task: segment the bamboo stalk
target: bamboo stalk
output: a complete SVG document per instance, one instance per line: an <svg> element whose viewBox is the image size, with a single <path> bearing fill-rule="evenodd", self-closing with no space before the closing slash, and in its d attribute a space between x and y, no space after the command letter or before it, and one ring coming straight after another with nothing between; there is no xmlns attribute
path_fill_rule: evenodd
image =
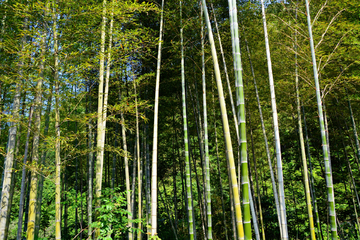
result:
<svg viewBox="0 0 360 240"><path fill-rule="evenodd" d="M151 188L151 236L156 236L157 234L157 176L157 163L158 129L159 94L160 82L161 55L162 40L163 30L163 22L164 4L164 0L162 0L161 10L160 29L159 33L158 54L157 59L156 82L155 96L154 113L154 121L153 144L152 165Z"/></svg>
<svg viewBox="0 0 360 240"><path fill-rule="evenodd" d="M223 89L221 79L220 71L218 61L212 29L205 0L202 0L202 6L204 10L205 17L205 21L207 26L208 32L208 36L210 43L215 73L218 92L223 125L227 157L229 162L234 199L235 204L236 218L237 230L239 239L244 239L244 232L240 202L239 192L237 178L236 174L234 157L231 140L229 125L226 108Z"/></svg>
<svg viewBox="0 0 360 240"><path fill-rule="evenodd" d="M101 33L100 31L101 39L100 50L99 54L100 56L99 77L98 100L97 123L97 144L96 165L95 194L96 198L95 209L100 208L101 202L100 198L101 196L102 184L104 153L105 138L104 113L106 110L104 104L104 76L105 54L105 39L106 35L105 31L106 27L106 20L107 6L106 8L107 1L103 0L102 10L102 14ZM98 239L100 235L100 229L95 229L95 239ZM95 215L96 219L100 213L96 210Z"/></svg>
<svg viewBox="0 0 360 240"><path fill-rule="evenodd" d="M305 190L306 202L307 206L310 229L311 240L315 240L316 239L313 215L311 200L310 191L308 172L308 168L307 164L305 148L303 132L301 114L300 94L299 85L298 69L297 54L297 32L295 29L295 41L294 45L295 51L295 72L296 94L297 109L298 121L299 138L300 144L301 156L303 167L304 180ZM296 11L295 16L297 20L297 5L296 7Z"/></svg>
<svg viewBox="0 0 360 240"><path fill-rule="evenodd" d="M44 29L41 38L40 42L41 50L41 54L40 73L40 77L37 83L36 89L35 104L34 115L35 113L34 130L33 145L32 154L32 162L38 164L39 162L39 152L40 138L41 118L42 96L42 86L44 78L45 58L46 47L45 45L46 37L45 28L44 24ZM36 209L37 199L36 199L38 191L38 174L36 170L33 170L31 174L31 187L30 192L29 213L29 217L27 231L27 240L33 240L35 236L34 236L36 216Z"/></svg>
<svg viewBox="0 0 360 240"><path fill-rule="evenodd" d="M242 74L242 68L240 47L238 27L237 12L236 1L232 0L229 0L230 30L231 30L232 42L234 65L235 79L236 91L237 113L238 124L240 131L240 139L239 143L241 159L241 176L242 198L242 203L244 214L244 227L245 239L252 239L251 226L250 201L250 197L251 193L249 185L249 176L248 169L247 150L246 127L245 103L244 88Z"/></svg>
<svg viewBox="0 0 360 240"><path fill-rule="evenodd" d="M186 181L187 202L188 212L189 234L189 238L192 240L194 239L194 227L193 210L191 184L191 174L190 169L191 167L189 153L188 129L187 120L186 94L185 81L185 75L184 56L183 35L182 12L182 1L180 0L180 21L181 29L180 27L181 49L181 69L182 103L182 114L183 118L184 140L184 146L185 162Z"/></svg>
<svg viewBox="0 0 360 240"><path fill-rule="evenodd" d="M266 21L264 1L261 0L262 8L262 14L264 30L265 42L268 69L270 89L271 97L271 101L273 117L273 121L275 140L276 153L277 165L278 185L279 191L279 199L280 215L281 227L282 239L287 239L289 238L288 234L286 214L285 198L283 177L281 149L280 138L278 120L277 108L276 103L274 82L273 78L271 57L270 50L268 34Z"/></svg>
<svg viewBox="0 0 360 240"><path fill-rule="evenodd" d="M323 153L325 169L325 174L327 190L328 199L329 207L329 213L331 228L331 238L334 240L338 239L337 232L336 219L335 202L333 185L332 174L329 151L328 142L326 138L323 111L322 102L320 92L320 87L318 77L317 65L316 60L315 51L312 32L310 12L309 4L308 0L305 0L308 26L309 35L310 39L310 45L311 51L315 85L316 89L316 94L318 109L319 119L321 134Z"/></svg>
<svg viewBox="0 0 360 240"><path fill-rule="evenodd" d="M57 17L55 11L56 4L56 0L53 0L53 23L54 45L54 51L55 59L54 64L55 72L54 70L55 92L55 120L56 138L55 157L56 171L55 184L56 188L55 205L56 203L55 209L56 213L55 214L55 234L56 240L61 240L61 168L60 147L60 143L61 145L60 138L61 134L60 129L60 121L59 100L59 96L60 84L58 70L58 63L59 65L58 56L58 50L57 27L57 23L56 21Z"/></svg>

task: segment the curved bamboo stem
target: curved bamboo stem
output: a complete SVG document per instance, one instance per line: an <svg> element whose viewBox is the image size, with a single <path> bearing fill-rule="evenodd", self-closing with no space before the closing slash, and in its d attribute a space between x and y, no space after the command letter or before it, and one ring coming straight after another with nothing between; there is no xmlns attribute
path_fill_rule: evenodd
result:
<svg viewBox="0 0 360 240"><path fill-rule="evenodd" d="M313 40L311 23L309 3L308 0L305 0L306 6L307 18L309 35L310 39L310 44L312 59L314 78L316 90L316 94L318 109L320 127L321 131L321 135L323 152L325 169L325 174L327 189L328 200L329 206L329 213L331 229L331 236L333 240L338 239L337 232L336 218L335 205L334 193L332 177L332 173L330 161L330 157L328 144L326 136L324 121L323 110L320 91L320 87L318 77L317 65L316 60L314 44Z"/></svg>

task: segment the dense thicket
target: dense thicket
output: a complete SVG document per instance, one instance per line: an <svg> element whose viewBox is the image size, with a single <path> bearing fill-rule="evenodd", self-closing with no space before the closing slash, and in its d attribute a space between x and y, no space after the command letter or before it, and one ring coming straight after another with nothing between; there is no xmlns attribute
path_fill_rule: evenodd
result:
<svg viewBox="0 0 360 240"><path fill-rule="evenodd" d="M0 239L56 239L84 239L90 237L120 239L150 238L155 233L162 239L241 239L240 225L245 227L245 239L278 239L286 239L285 228L280 226L285 220L289 239L313 238L322 239L356 239L360 238L359 211L360 149L356 126L359 122L360 94L360 4L357 0L339 1L312 0L310 4L310 13L325 128L335 200L337 236L331 234L325 167L305 1L277 1L265 2L267 29L276 97L280 148L276 147L268 70L269 58L266 54L261 1L211 0L204 9L200 0L165 1L162 12L162 1L91 0L83 1L43 0L1 0L0 5L0 163L1 168ZM281 217L274 198L278 199L280 168L276 167L279 153L282 158L286 218ZM154 112L157 71L160 82L157 134L157 154L153 156ZM229 130L227 134L221 104L218 80L222 80ZM236 210L234 189L237 183L242 204L242 223ZM151 206L155 196L157 201L157 224L151 233ZM157 189L150 195L154 156L157 163ZM210 34L213 34L221 79L217 79L215 56L211 49ZM233 149L236 171L231 172L229 165L229 141ZM307 210L310 203L312 207L315 230L311 236L309 215ZM305 182L309 184L311 203L306 202ZM236 7L237 18L229 13L229 4ZM159 35L162 39L159 60ZM239 50L236 44L237 33L240 41ZM243 86L244 102L241 96L240 86ZM161 14L164 28L160 30ZM247 221L251 218L251 232ZM271 171L275 177L272 183ZM206 13L210 21L206 23Z"/></svg>

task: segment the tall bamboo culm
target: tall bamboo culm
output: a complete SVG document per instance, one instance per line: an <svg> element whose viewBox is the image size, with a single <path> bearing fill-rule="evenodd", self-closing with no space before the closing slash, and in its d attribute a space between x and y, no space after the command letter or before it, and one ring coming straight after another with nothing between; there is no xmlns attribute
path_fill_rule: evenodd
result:
<svg viewBox="0 0 360 240"><path fill-rule="evenodd" d="M160 27L159 35L158 52L157 61L156 80L155 95L154 114L154 118L153 141L152 164L151 187L151 236L156 236L157 234L157 176L157 161L158 129L158 113L160 80L161 56L163 25L164 1L162 0L161 10Z"/></svg>
<svg viewBox="0 0 360 240"><path fill-rule="evenodd" d="M211 48L212 55L214 67L217 86L220 104L220 107L223 125L224 134L226 150L227 157L229 162L232 186L235 205L236 218L237 230L239 239L244 239L244 231L242 219L241 207L236 171L235 163L232 145L228 120L223 90L219 65L216 50L212 29L207 8L205 0L202 0L202 6L204 11L205 19L208 31L208 36Z"/></svg>
<svg viewBox="0 0 360 240"><path fill-rule="evenodd" d="M7 219L7 213L9 209L10 204L9 199L12 177L12 170L14 162L14 155L15 151L16 139L18 127L16 123L12 122L10 126L7 145L4 168L4 172L0 196L0 240L6 239L5 232L6 225ZM12 116L15 121L19 119L20 102L21 92L21 83L22 79L21 78L16 81L14 100L13 103ZM19 72L20 78L22 75L22 69L24 64L22 58L19 63ZM2 34L4 33L5 27L5 23L6 13L2 21ZM23 49L26 42L26 38L27 37L23 36L22 41L22 46L21 53ZM27 26L27 17L24 20L24 30ZM2 38L0 37L0 38L2 42ZM7 3L7 1L4 2Z"/></svg>
<svg viewBox="0 0 360 240"><path fill-rule="evenodd" d="M205 53L204 49L205 41L203 18L203 9L201 9L201 34L202 56L202 84L203 90L202 88L203 96L203 104L204 126L204 139L205 161L205 176L206 180L205 183L206 195L205 193L207 206L206 205L207 213L207 238L208 240L212 240L213 239L212 234L212 220L211 203L211 199L210 172L210 164L209 155L208 132L207 114L206 91L206 86L205 63Z"/></svg>
<svg viewBox="0 0 360 240"><path fill-rule="evenodd" d="M230 27L232 39L232 44L234 64L235 80L236 94L237 110L237 114L238 124L240 131L240 143L239 143L241 159L241 176L242 198L243 207L244 215L244 227L245 239L252 239L251 226L251 221L249 197L250 193L249 180L248 170L247 151L246 127L245 110L245 105L244 88L242 76L242 68L240 47L238 26L236 0L228 0L229 5Z"/></svg>
<svg viewBox="0 0 360 240"><path fill-rule="evenodd" d="M54 54L55 57L54 62L54 71L55 93L55 127L56 135L55 158L56 171L55 182L56 193L55 198L55 234L56 240L61 240L61 170L60 147L60 122L59 99L59 92L60 84L58 70L58 46L57 31L56 0L53 0L53 20Z"/></svg>
<svg viewBox="0 0 360 240"><path fill-rule="evenodd" d="M288 234L286 214L285 198L283 177L282 164L281 150L279 129L277 109L276 102L274 82L273 78L271 56L270 52L269 39L267 29L264 1L265 0L261 0L263 24L265 41L265 42L269 79L271 97L271 101L273 117L273 121L275 141L277 164L278 184L280 212L281 230L281 239L289 239Z"/></svg>
<svg viewBox="0 0 360 240"><path fill-rule="evenodd" d="M310 229L311 239L314 240L316 239L315 233L314 222L312 207L311 201L310 186L309 182L308 169L306 155L304 140L302 124L301 113L300 99L299 88L299 80L298 76L297 59L297 53L295 56L295 72L296 92L297 106L298 122L299 136L301 155L303 166L304 181L305 189L306 202L307 206L308 214ZM296 48L296 42L295 44L295 50ZM296 40L296 35L295 38Z"/></svg>
<svg viewBox="0 0 360 240"><path fill-rule="evenodd" d="M105 48L105 38L106 32L105 34L106 22L106 13L107 11L106 6L107 2L105 0L103 1L102 12L101 39L100 54L99 52L100 58L99 81L98 100L97 125L97 138L96 171L95 189L96 203L95 208L99 208L101 203L100 202L102 183L103 168L104 150L105 139L104 138L104 131L105 131L103 123L104 101L104 82ZM95 234L95 240L100 236L100 229L96 229ZM97 217L99 213L95 211L95 216Z"/></svg>
<svg viewBox="0 0 360 240"><path fill-rule="evenodd" d="M32 151L32 163L39 163L39 151L40 139L41 119L42 97L42 88L44 76L46 45L45 47L46 42L45 23L43 26L43 30L40 42L41 50L41 62L39 67L40 73L40 77L37 82L36 91L34 114L35 119L34 124L33 148ZM34 237L35 231L36 211L38 188L38 175L37 171L31 171L31 182L29 202L29 207L27 231L27 240L33 240L35 236ZM45 12L46 15L47 8Z"/></svg>
<svg viewBox="0 0 360 240"><path fill-rule="evenodd" d="M191 178L191 173L190 168L191 166L189 154L189 149L187 121L186 98L185 69L184 56L183 35L182 12L182 1L180 0L180 23L181 53L181 74L182 96L182 105L183 117L184 139L184 147L185 161L186 183L186 190L187 202L188 212L189 238L192 240L194 239L194 229L193 206L192 201Z"/></svg>
<svg viewBox="0 0 360 240"><path fill-rule="evenodd" d="M360 145L359 143L357 131L355 121L354 119L352 110L350 100L348 93L348 91L346 88L348 99L348 103L350 114L352 124L353 128L353 132L355 140L356 148L358 159L360 159Z"/></svg>
<svg viewBox="0 0 360 240"><path fill-rule="evenodd" d="M187 125L186 101L185 78L185 74L184 51L184 39L183 35L182 14L182 1L180 0L180 31L181 53L181 88L182 100L183 122L184 130L185 162L185 168L186 180L185 178L186 186L186 190L187 202L188 212L189 232L189 236L191 240L195 239L194 229L193 206L192 202L191 177L191 173L190 168L191 166L189 152L189 141Z"/></svg>
<svg viewBox="0 0 360 240"><path fill-rule="evenodd" d="M329 161L330 156L329 151L328 144L326 136L323 111L322 102L318 77L317 65L316 60L315 51L312 33L311 20L309 2L308 0L305 0L308 26L309 35L313 69L315 85L316 89L316 96L318 108L319 120L321 133L323 153L325 169L325 174L327 190L330 222L331 230L331 237L333 240L338 239L337 232L335 202L332 175L330 160Z"/></svg>

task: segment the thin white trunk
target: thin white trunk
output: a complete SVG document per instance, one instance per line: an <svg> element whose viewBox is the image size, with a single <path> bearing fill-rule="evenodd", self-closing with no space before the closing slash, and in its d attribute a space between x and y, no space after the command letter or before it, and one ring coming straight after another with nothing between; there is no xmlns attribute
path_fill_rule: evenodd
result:
<svg viewBox="0 0 360 240"><path fill-rule="evenodd" d="M154 116L153 144L152 165L151 188L151 236L157 236L157 156L158 134L158 115L159 95L160 79L161 57L162 38L163 28L163 20L164 4L164 0L162 0L161 14L160 25L159 37L158 54L157 60L156 81L155 97Z"/></svg>
<svg viewBox="0 0 360 240"><path fill-rule="evenodd" d="M281 148L279 132L278 116L276 103L274 83L272 70L272 66L270 50L268 33L265 13L264 0L261 0L262 8L262 14L264 31L265 41L267 60L269 79L271 97L271 101L273 117L273 122L274 130L277 165L278 185L279 195L280 211L280 215L282 239L289 239L288 234L286 214L285 198L283 176L282 165Z"/></svg>

